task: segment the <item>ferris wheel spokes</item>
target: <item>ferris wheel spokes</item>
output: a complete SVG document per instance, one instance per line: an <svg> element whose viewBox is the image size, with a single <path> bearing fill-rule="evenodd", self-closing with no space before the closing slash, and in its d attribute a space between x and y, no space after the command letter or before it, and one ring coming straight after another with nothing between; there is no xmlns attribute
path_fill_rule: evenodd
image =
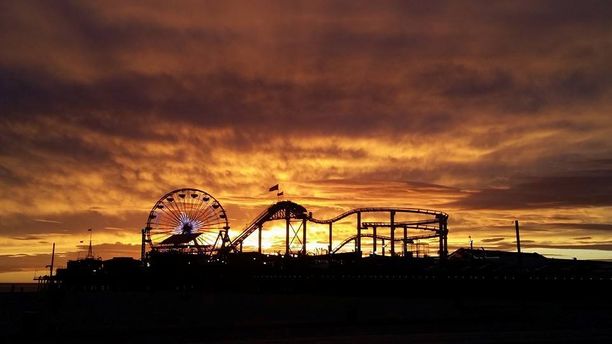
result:
<svg viewBox="0 0 612 344"><path fill-rule="evenodd" d="M201 190L193 189L179 189L170 192L160 198L150 212L146 228L146 236L151 250L160 251L176 251L204 253L211 253L223 246L228 239L226 233L229 227L225 211L219 202L211 195Z"/></svg>

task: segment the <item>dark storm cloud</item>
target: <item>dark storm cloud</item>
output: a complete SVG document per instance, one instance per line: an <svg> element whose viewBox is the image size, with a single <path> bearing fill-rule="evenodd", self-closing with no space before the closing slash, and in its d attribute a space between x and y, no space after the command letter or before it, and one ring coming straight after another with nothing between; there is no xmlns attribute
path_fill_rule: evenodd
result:
<svg viewBox="0 0 612 344"><path fill-rule="evenodd" d="M121 135L127 137L147 137L151 124L181 121L207 128L231 127L249 133L264 129L269 133L293 132L313 134L334 134L368 136L385 131L409 131L415 133L433 133L453 123L454 118L444 113L425 113L387 112L376 105L395 102L389 97L398 90L319 82L305 85L284 81L245 78L229 72L199 77L146 76L134 74L118 76L93 82L81 82L63 79L37 71L0 70L2 81L0 92L5 95L0 101L8 116L18 119L53 117L110 135ZM345 110L343 103L353 103Z"/></svg>
<svg viewBox="0 0 612 344"><path fill-rule="evenodd" d="M0 165L0 183L4 184L5 185L17 185L15 186L22 185L25 181L25 180L17 174L12 171L6 167ZM1 145L1 140L0 143Z"/></svg>
<svg viewBox="0 0 612 344"><path fill-rule="evenodd" d="M115 111L120 112L115 117L126 112L150 112L154 104L150 95L141 88L147 86L150 93L156 89L149 87L153 81L144 76L134 75L118 76L92 83L75 81L57 76L38 69L10 69L5 67L0 69L0 90L2 95L0 102L6 114L17 119L27 119L31 117L41 117L52 116L68 118L72 116L86 117L93 112ZM174 80L160 75L154 84L166 84Z"/></svg>
<svg viewBox="0 0 612 344"><path fill-rule="evenodd" d="M68 30L76 34L79 39L78 43L101 52L107 57L112 57L108 50L138 49L143 51L148 49L176 51L185 48L190 42L197 41L201 44L213 45L217 46L237 38L226 30L200 29L191 28L175 29L166 26L140 21L123 21L101 16L93 6L76 1L60 1L55 3L39 2L51 15L62 19Z"/></svg>
<svg viewBox="0 0 612 344"><path fill-rule="evenodd" d="M441 65L436 67L431 71L427 72L422 75L421 83L428 83L433 87L441 92L441 94L449 97L470 98L477 96L490 96L496 93L505 91L514 87L515 80L510 72L498 69L490 71L484 71L459 65Z"/></svg>
<svg viewBox="0 0 612 344"><path fill-rule="evenodd" d="M502 1L496 9L504 8L507 11L495 11L495 16L490 19L495 20L503 20L506 24L514 26L518 29L529 31L538 28L556 27L576 24L583 25L588 28L594 26L599 29L606 27L609 22L608 14L612 11L612 5L609 1L601 0L588 0L577 3L571 0L547 0L545 1L537 1L531 2L528 7L524 4L509 1L505 2ZM529 10L525 10L525 5Z"/></svg>
<svg viewBox="0 0 612 344"><path fill-rule="evenodd" d="M470 108L476 106L484 106L496 108L502 114L506 113L531 114L550 107L558 107L583 104L597 100L612 90L612 84L608 81L612 78L612 74L609 70L585 69L578 69L560 70L556 72L528 76L519 71L496 67L492 69L470 67L462 65L445 64L434 67L416 79L416 83L427 89L434 94L464 108Z"/></svg>
<svg viewBox="0 0 612 344"><path fill-rule="evenodd" d="M298 82L276 75L246 75L240 70L220 70L190 74L141 74L120 69L108 70L103 77L88 81L79 81L46 68L4 66L0 73L2 97L1 103L7 114L22 118L27 115L54 116L112 135L134 137L151 135L150 122L181 121L203 127L231 127L255 133L263 129L278 135L283 132L335 135L373 135L408 132L415 134L441 135L445 129L462 126L471 121L464 116L398 99L404 94L432 97L430 103L447 102L458 111L485 105L512 112L539 111L548 106L560 106L599 98L609 90L610 72L597 70L565 69L543 72L525 80L525 73L514 66L479 68L444 62L425 67L425 73L403 66L399 73L407 75L404 83L390 83L383 80L394 67L376 55L383 54L400 59L435 48L445 47L462 40L424 30L415 30L366 32L354 27L326 22L297 40L309 52L302 58L335 62L366 55L371 58L367 64L368 73L324 75L310 82ZM73 44L95 56L108 56L109 61L116 61L112 53L150 48L157 52L166 50L164 44L175 44L170 51L193 47L193 42L213 49L212 54L232 54L220 48L228 42L249 40L230 28L226 30L179 28L150 21L131 22L98 14L94 7L65 1L59 5L41 4L49 16L62 19L65 30L78 37ZM403 17L419 20L419 15L441 15L451 23L455 22L448 11L457 9L460 13L524 13L526 9L515 6L460 6L438 3L427 6L408 4L400 11L393 12L386 6L377 7L378 15L390 15L400 23ZM562 24L580 24L603 17L598 13L582 9L568 18L563 10L545 11L546 4L534 4L529 17L510 15L511 20L524 20L540 29L541 16L552 29ZM367 6L346 4L334 10L361 15L369 12ZM515 24L492 26L492 31L514 32ZM479 38L467 30L469 44L484 44ZM437 52L438 56L463 55L459 51ZM475 20L488 24L488 15ZM458 26L457 35L466 30L465 26ZM306 6L311 11L318 9Z"/></svg>
<svg viewBox="0 0 612 344"><path fill-rule="evenodd" d="M177 52L197 42L218 48L235 38L228 30L188 28L177 29L151 22L136 20L122 20L115 16L104 16L97 10L96 5L107 6L107 4L85 3L74 1L25 1L18 4L7 5L3 12L3 19L0 23L0 27L6 34L10 48L27 48L38 51L34 43L40 43L41 47L50 46L57 51L47 51L52 55L58 53L67 53L65 57L69 60L78 59L74 54L85 58L102 70L112 73L124 70L118 54L135 48L141 52L160 51ZM26 42L11 39L9 33L21 33L36 34L36 38L31 36L32 42ZM38 65L50 72L59 74L52 64L42 63ZM29 16L37 17L44 20L36 21L30 20Z"/></svg>
<svg viewBox="0 0 612 344"><path fill-rule="evenodd" d="M412 54L419 56L431 55L429 56L450 54L461 49L460 40L453 36L439 37L432 37L422 32L414 33L400 33L380 32L380 33L331 30L327 32L322 32L317 36L320 47L318 53L330 58L340 58L366 56L373 59L384 59L390 63L395 63L402 57L408 57ZM436 38L444 38L449 44L443 45L439 45L435 43Z"/></svg>
<svg viewBox="0 0 612 344"><path fill-rule="evenodd" d="M484 189L470 194L465 198L453 203L453 205L470 209L530 209L564 207L597 206L612 206L612 170L603 170L584 175L523 178L517 180L508 188Z"/></svg>
<svg viewBox="0 0 612 344"><path fill-rule="evenodd" d="M247 78L231 73L225 73L195 77L147 76L134 74L118 76L93 82L82 82L63 80L50 75L32 71L0 70L2 78L0 103L8 116L21 119L52 116L110 135L163 138L150 132L151 124L177 120L204 127L230 127L249 132L265 129L269 132L293 132L315 134L331 134L369 136L386 132L409 132L415 134L440 135L447 129L460 124L458 116L445 112L423 109L397 110L392 106L399 106L393 95L400 92L399 88L371 86L353 86L323 82L303 85L290 82ZM597 98L610 88L604 81L607 76L600 76L595 80L580 74L574 74L534 89L514 86L511 76L500 72L492 76L460 76L455 81L451 73L444 72L440 77L426 77L434 87L441 88L447 97L461 96L461 102L480 101L487 104L506 104L508 109L514 111L537 111L547 104L563 105L568 102L577 102ZM436 85L436 79L444 80L444 85ZM573 129L573 124L566 122L568 129Z"/></svg>
<svg viewBox="0 0 612 344"><path fill-rule="evenodd" d="M141 50L145 53L180 52L182 48L202 57L198 47L207 51L206 56L228 57L245 53L244 60L254 58L243 49L225 51L229 41L248 47L259 38L238 25L198 27L142 18L132 20L100 13L95 6L72 2L53 4L43 2L30 6L54 19L44 25L62 24L60 32L52 37L58 51L74 49L95 58L88 63L99 64L99 76L89 80L59 73L50 65L24 65L4 63L0 72L0 104L10 120L52 119L111 136L174 141L151 129L170 123L181 123L206 128L233 128L238 134L222 143L235 149L262 149L255 144L267 141L272 137L298 134L312 136L383 137L397 135L447 136L478 124L479 120L499 118L502 126L501 115L536 112L603 99L610 89L610 73L599 60L611 51L610 46L598 46L591 57L597 63L573 65L563 56L558 67L537 71L523 70L520 61L530 59L529 47L517 43L526 30L538 31L531 41L541 42L552 37L558 46L540 57L552 57L557 48L586 50L566 29L578 27L590 32L602 23L609 6L598 1L583 7L565 3L550 7L548 2L536 2L529 6L507 3L485 6L439 2L428 4L392 2L381 5L352 3L281 6L293 19L310 21L311 29L282 24L278 26L301 34L295 39L271 29L281 51L270 51L269 55L282 62L297 53L301 58L294 64L306 62L306 72L317 77L298 81L280 73L269 72L252 73L230 65L210 71L191 67L180 73L142 73L124 69L116 54ZM65 154L76 157L100 157L99 161L109 160L109 153L73 137L59 135L52 138L40 138L36 144L52 153L67 147ZM517 48L516 63L492 62L487 64L451 62L453 56L478 60L481 52L473 47L487 48L491 37L506 37L497 41ZM505 127L486 136L474 136L471 141L476 147L551 126L551 122L543 124L522 123L516 128ZM440 166L439 170L468 174L501 171L508 167L492 153L485 162ZM419 169L411 170L401 166L388 174L408 179L422 179L443 173ZM15 15L9 32L26 32L32 22ZM431 61L421 61L416 65L397 63L411 56L437 56ZM341 63L358 60L360 56L368 57L359 70L346 70ZM324 61L338 70L313 69L309 61ZM564 131L585 130L576 121L566 120ZM596 44L603 35L598 28L583 44ZM223 13L242 25L250 21L231 11ZM323 20L332 13L345 14L340 22ZM311 21L295 14L298 9L320 19ZM205 7L194 9L196 16L216 12ZM2 147L18 146L23 138L16 137ZM434 18L444 25L420 26L428 23ZM484 106L488 114L474 114ZM350 25L352 19L365 25ZM174 58L181 62L184 55L178 54ZM293 44L296 50L287 49L286 44ZM403 76L399 81L392 79L396 75Z"/></svg>

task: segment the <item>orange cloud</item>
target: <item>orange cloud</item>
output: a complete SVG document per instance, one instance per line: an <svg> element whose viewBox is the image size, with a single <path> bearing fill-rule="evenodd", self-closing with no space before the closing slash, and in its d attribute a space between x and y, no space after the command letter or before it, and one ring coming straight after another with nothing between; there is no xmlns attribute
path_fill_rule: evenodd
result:
<svg viewBox="0 0 612 344"><path fill-rule="evenodd" d="M140 230L152 205L164 192L181 187L198 187L216 196L229 212L233 235L274 198L266 193L267 186L280 182L287 196L323 218L356 206L386 205L436 208L450 212L451 248L467 245L468 234L481 245L510 249L513 241L512 219L524 220L526 240L561 254L569 245L609 253L612 164L611 80L610 5L599 2L536 1L512 4L463 4L439 2L263 2L183 3L149 2L142 4L103 1L87 3L16 2L3 5L0 14L0 113L0 186L4 192L0 200L0 263L18 254L37 256L48 252L50 241L57 241L59 252L73 252L85 229L95 227L96 244L125 244L136 256ZM279 243L272 223L265 244L272 252ZM312 245L326 241L324 230L313 226ZM338 235L349 235L353 226L348 222ZM33 269L33 260L27 260L20 269Z"/></svg>

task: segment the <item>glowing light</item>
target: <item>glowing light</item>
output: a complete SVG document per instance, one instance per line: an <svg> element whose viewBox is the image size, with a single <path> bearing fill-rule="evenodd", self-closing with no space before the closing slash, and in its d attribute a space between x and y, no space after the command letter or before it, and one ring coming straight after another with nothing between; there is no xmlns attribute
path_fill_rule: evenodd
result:
<svg viewBox="0 0 612 344"><path fill-rule="evenodd" d="M179 223L175 228L173 232L176 234L189 234L200 231L198 230L203 226L203 222L199 220L190 218L185 212L181 212L179 216Z"/></svg>

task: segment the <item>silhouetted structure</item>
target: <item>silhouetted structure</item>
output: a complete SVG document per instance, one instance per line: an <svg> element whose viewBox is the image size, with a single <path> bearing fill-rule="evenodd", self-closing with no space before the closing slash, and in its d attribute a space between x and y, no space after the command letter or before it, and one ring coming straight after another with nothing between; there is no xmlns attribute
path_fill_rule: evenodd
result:
<svg viewBox="0 0 612 344"><path fill-rule="evenodd" d="M257 230L258 242L257 252L262 253L262 231L267 222L278 220L285 220L285 255L300 254L307 255L307 223L328 224L328 254L335 254L349 242L355 242L355 252L363 253L362 238L372 238L373 254L377 254L378 241L390 244L390 256L398 255L407 256L409 244L413 244L415 240L439 238L438 256L444 260L447 255L448 215L441 211L413 208L376 207L352 209L333 218L324 220L315 218L302 206L290 201L280 201L265 209L247 225L239 235L230 241L228 234L229 225L225 211L218 200L206 192L195 189L179 189L166 194L155 204L149 215L147 224L143 231L142 240L143 259L146 260L145 247L149 247L150 251L179 251L197 254L218 255L243 251L243 242ZM354 214L356 218L356 234L344 240L338 247L333 248L333 224ZM397 214L414 214L428 217L427 219L408 221L396 221ZM367 213L387 217L390 221L366 222L362 221L362 215ZM297 252L292 251L293 243L299 243L300 248ZM384 228L389 235L380 235L379 230ZM396 243L401 243L401 252L396 252ZM426 234L408 235L411 230ZM397 230L401 230L403 235L397 236ZM371 229L372 234L362 232Z"/></svg>
<svg viewBox="0 0 612 344"><path fill-rule="evenodd" d="M290 201L280 201L266 208L257 216L231 241L228 235L229 227L226 213L219 201L204 191L193 189L179 189L166 194L153 206L142 234L142 260L118 257L106 261L90 258L69 262L66 269L59 269L55 279L61 288L94 289L210 289L229 290L246 285L270 290L288 288L334 288L344 283L374 283L374 288L400 287L411 281L446 281L557 280L612 279L612 264L548 259L538 254L462 248L447 256L448 215L442 211L414 208L374 207L352 209L329 219L317 219L302 206ZM269 221L285 221L285 248L283 253L265 255L262 251L262 231ZM328 225L328 250L317 255L307 254L308 222ZM333 247L333 224L355 215L355 233ZM438 255L433 257L427 254L420 239L438 239ZM243 242L256 231L258 240L256 252L243 252ZM363 221L364 214L386 217L389 221ZM419 220L397 220L398 214L411 214L421 216ZM363 249L364 240L371 240L371 252L366 255ZM342 248L352 242L355 248L352 252L342 252ZM385 253L385 244L389 245L389 255Z"/></svg>

